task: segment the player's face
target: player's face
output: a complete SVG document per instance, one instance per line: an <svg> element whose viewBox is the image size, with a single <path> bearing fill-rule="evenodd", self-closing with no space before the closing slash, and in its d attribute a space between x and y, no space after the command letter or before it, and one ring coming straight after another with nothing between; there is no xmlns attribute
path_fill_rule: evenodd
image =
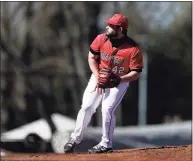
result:
<svg viewBox="0 0 193 161"><path fill-rule="evenodd" d="M106 26L106 35L110 37L116 37L118 35L117 26L116 26L109 24Z"/></svg>

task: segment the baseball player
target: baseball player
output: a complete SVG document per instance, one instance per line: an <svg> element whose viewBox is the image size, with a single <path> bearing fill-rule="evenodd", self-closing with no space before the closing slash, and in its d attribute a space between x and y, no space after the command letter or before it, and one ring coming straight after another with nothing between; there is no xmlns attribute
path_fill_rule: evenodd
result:
<svg viewBox="0 0 193 161"><path fill-rule="evenodd" d="M83 96L81 108L78 114L75 128L71 135L70 139L64 146L64 153L72 153L77 145L82 141L83 137L84 130L90 122L92 116L95 112L100 103L102 102L102 137L100 143L87 151L90 153L103 153L112 152L112 148L113 134L116 123L116 118L114 114L117 107L120 103L126 92L129 86L130 82L137 80L140 76L140 72L142 72L143 64L143 60L142 53L138 44L133 40L127 36L128 20L124 15L120 14L115 14L111 18L106 20L107 24L106 28L106 32L97 36L94 40L90 46L90 50L88 56L89 66L92 72L90 79L86 88Z"/></svg>

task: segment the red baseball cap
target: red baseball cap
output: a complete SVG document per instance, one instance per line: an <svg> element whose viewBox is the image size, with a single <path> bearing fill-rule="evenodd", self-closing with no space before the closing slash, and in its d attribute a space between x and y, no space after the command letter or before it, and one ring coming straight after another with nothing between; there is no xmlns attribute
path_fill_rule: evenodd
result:
<svg viewBox="0 0 193 161"><path fill-rule="evenodd" d="M109 24L111 24L116 26L120 26L124 28L125 29L129 28L128 27L128 18L121 14L114 14L113 17L109 18L111 19L104 20Z"/></svg>

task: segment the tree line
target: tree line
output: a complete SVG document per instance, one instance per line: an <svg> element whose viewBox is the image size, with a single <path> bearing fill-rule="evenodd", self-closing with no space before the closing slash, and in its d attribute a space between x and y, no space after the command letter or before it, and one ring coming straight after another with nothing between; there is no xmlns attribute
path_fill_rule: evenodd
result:
<svg viewBox="0 0 193 161"><path fill-rule="evenodd" d="M160 27L160 22L151 16L160 8L160 2L121 2L123 3L115 2L1 2L1 40L0 42L1 54L1 123L2 131L11 129L39 118L45 118L49 123L54 132L55 128L50 118L51 113L58 112L75 118L80 107L82 96L91 72L87 62L87 57L90 44L96 35L104 31L100 24L103 19L107 18L116 12L121 12L129 17L129 26L128 35L135 39L139 34L146 34L148 37L148 45L147 52L149 57L148 68L148 105L147 120L148 124L164 123L166 116L173 119L176 115L182 120L191 119L191 79L192 73L191 69L192 47L192 43L191 2L171 2L160 16L162 20L169 15L174 17L166 26ZM136 125L138 114L138 81L132 83L120 107L121 117L118 117L118 125ZM96 116L91 124L96 125ZM179 11L175 12L178 6Z"/></svg>

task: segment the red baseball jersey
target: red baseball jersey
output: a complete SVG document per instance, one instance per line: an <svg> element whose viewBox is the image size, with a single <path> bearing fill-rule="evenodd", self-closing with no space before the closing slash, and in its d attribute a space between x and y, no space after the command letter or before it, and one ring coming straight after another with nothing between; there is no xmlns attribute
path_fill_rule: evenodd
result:
<svg viewBox="0 0 193 161"><path fill-rule="evenodd" d="M100 58L99 67L100 68L104 67L109 68L109 60L113 59L111 60L112 64L111 65L112 71L116 74L121 75L119 76L124 75L133 70L141 70L143 67L143 58L142 53L139 46L131 39L130 40L130 41L125 40L122 45L121 44L118 48L118 50L114 56L112 56L113 51L117 49L116 47L113 47L111 42L108 38L105 42L106 35L104 34L99 34L94 40L90 46L91 49L96 53L100 54Z"/></svg>

